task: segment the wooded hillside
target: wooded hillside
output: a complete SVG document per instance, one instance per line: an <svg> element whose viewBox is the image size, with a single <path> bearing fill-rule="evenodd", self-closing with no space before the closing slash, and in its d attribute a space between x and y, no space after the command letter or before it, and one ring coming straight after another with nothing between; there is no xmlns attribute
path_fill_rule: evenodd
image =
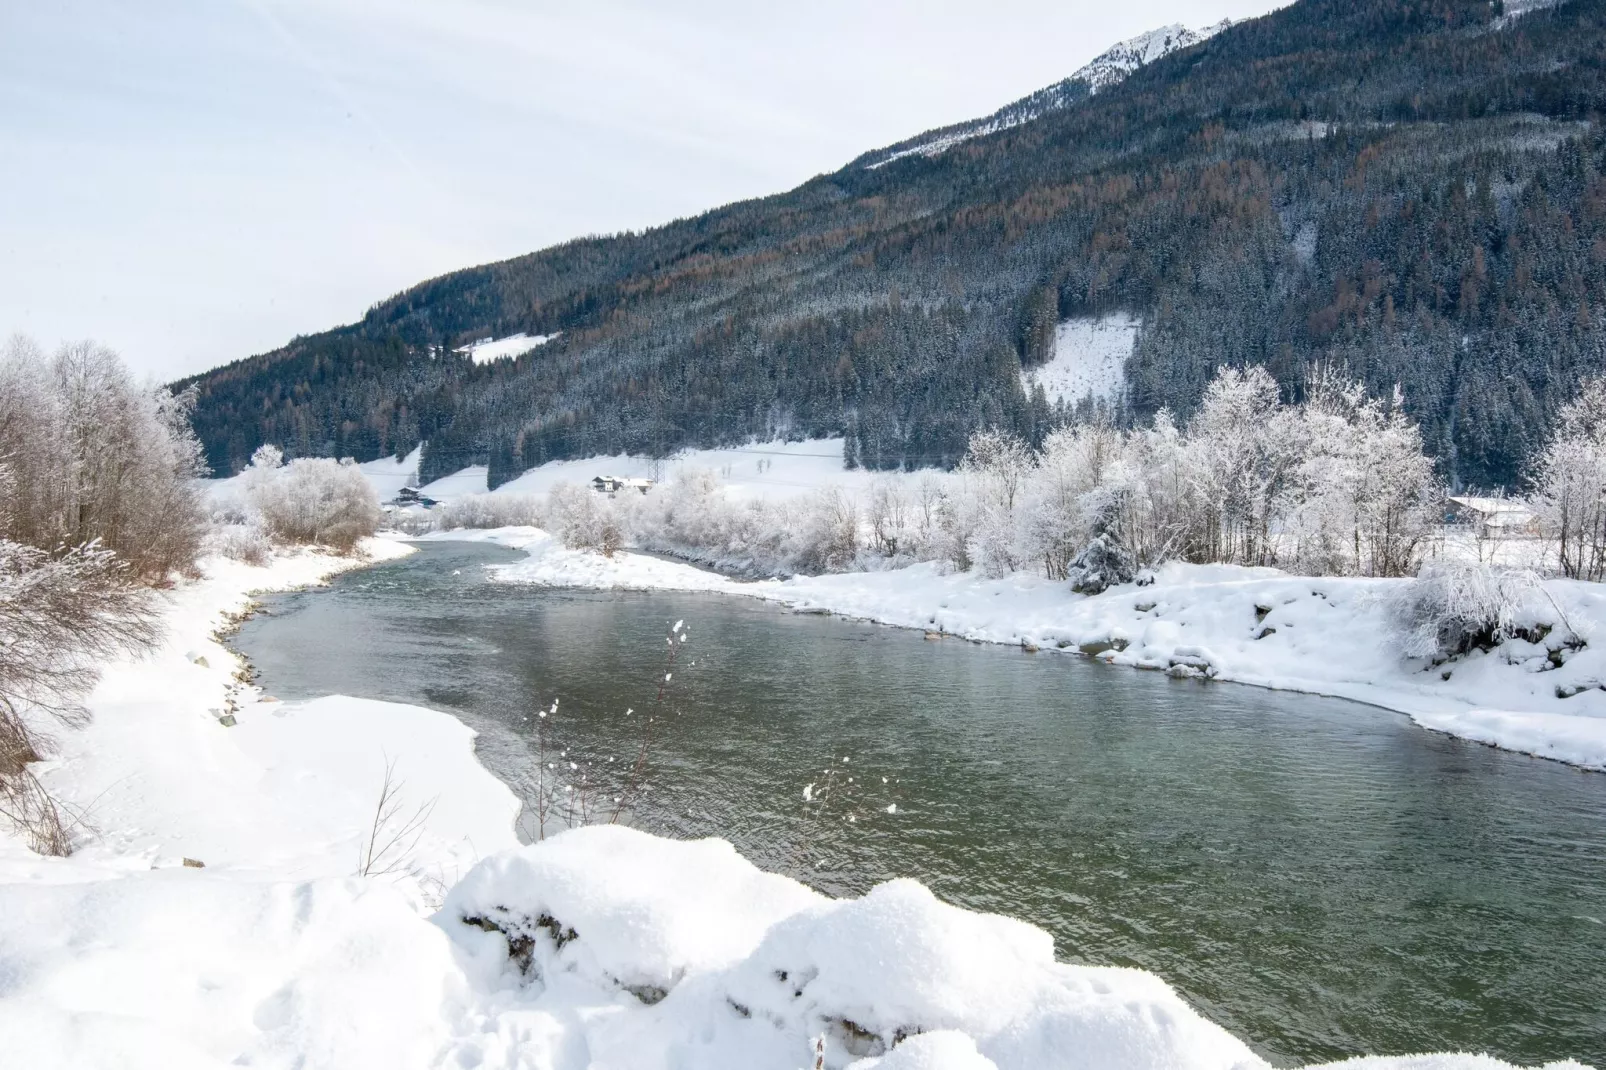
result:
<svg viewBox="0 0 1606 1070"><path fill-rule="evenodd" d="M1451 481L1478 486L1509 486L1582 375L1606 368L1606 0L1576 0L1511 19L1484 0L1305 0L1143 67L1119 84L1011 129L868 169L862 159L790 191L636 234L579 241L432 280L380 303L361 321L198 376L197 430L219 475L239 470L263 441L297 454L380 456L426 441L425 477L488 461L493 485L550 458L733 443L755 436L849 433L860 461L873 468L955 463L974 428L999 425L1037 442L1063 416L1021 390L1020 369L1046 358L1057 320L1121 309L1142 319L1124 419L1195 408L1215 366L1264 364L1290 401L1299 399L1314 368L1335 365L1383 395L1397 383ZM452 349L480 336L561 332L561 337L517 359L479 367Z"/></svg>

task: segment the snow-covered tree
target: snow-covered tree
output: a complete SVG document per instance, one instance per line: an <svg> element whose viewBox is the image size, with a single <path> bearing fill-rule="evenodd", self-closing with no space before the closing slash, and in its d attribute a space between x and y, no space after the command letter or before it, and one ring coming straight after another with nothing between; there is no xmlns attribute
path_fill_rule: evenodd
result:
<svg viewBox="0 0 1606 1070"><path fill-rule="evenodd" d="M200 448L188 422L193 395L175 396L163 387L136 385L113 350L88 342L65 345L48 359L34 342L14 337L0 356L0 457L12 470L14 483L5 535L22 543L48 549L94 542L115 554L141 578L153 580L192 567L205 527L205 511L196 479L204 471Z"/></svg>
<svg viewBox="0 0 1606 1070"><path fill-rule="evenodd" d="M969 555L988 575L1002 575L1020 568L1023 557L1017 511L1024 485L1033 468L1033 457L1028 445L1012 435L997 430L984 430L972 434L967 453L960 466L967 500L959 504L972 512Z"/></svg>
<svg viewBox="0 0 1606 1070"><path fill-rule="evenodd" d="M1592 378L1583 382L1578 396L1562 409L1555 429L1538 460L1535 481L1541 514L1558 546L1561 569L1566 576L1598 581L1606 577L1606 379Z"/></svg>

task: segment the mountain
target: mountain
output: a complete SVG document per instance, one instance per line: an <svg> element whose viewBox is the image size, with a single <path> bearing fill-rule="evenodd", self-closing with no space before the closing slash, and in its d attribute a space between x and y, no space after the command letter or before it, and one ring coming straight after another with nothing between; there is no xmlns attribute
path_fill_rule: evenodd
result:
<svg viewBox="0 0 1606 1070"><path fill-rule="evenodd" d="M1192 31L1177 23L1118 43L1067 78L1008 105L989 116L936 130L860 158L854 164L873 169L911 155L934 156L960 142L1019 126L1051 112L1075 105L1101 90L1112 87L1134 71L1178 49L1190 47L1230 26L1230 19L1201 31Z"/></svg>
<svg viewBox="0 0 1606 1070"><path fill-rule="evenodd" d="M782 194L729 206L637 234L585 239L433 279L375 305L362 320L196 377L196 424L215 470L236 471L264 440L296 453L372 457L424 447L425 476L487 462L495 484L550 458L734 444L755 437L848 434L854 460L870 468L956 463L973 428L1000 425L1035 440L1071 413L1024 389L1022 372L1050 359L1060 322L1117 313L1139 324L1116 419L1191 411L1216 366L1264 364L1292 398L1318 369L1339 368L1385 395L1397 385L1452 481L1477 487L1515 486L1550 417L1584 375L1606 372L1606 0L1506 7L1486 0L1304 0L1170 51L1075 99L931 152L944 130L863 157ZM550 339L510 359L475 363L472 343L522 334Z"/></svg>

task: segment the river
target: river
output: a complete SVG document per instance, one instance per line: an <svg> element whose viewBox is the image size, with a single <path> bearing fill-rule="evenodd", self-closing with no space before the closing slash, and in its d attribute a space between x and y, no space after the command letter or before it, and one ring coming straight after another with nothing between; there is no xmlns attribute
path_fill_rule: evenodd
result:
<svg viewBox="0 0 1606 1070"><path fill-rule="evenodd" d="M1470 1049L1525 1063L1570 1057L1606 1066L1606 776L1425 732L1394 713L1340 700L1179 679L1060 654L1035 654L789 611L755 600L715 595L534 589L490 582L483 566L517 556L486 544L430 543L405 560L339 576L329 588L272 596L236 638L270 692L288 700L340 693L448 709L480 732L479 755L491 772L516 785L535 769L533 713L559 699L548 741L605 776L637 758L641 723L666 669L666 637L677 620L687 631L631 820L666 836L724 836L762 867L785 871L833 894L858 893L892 876L916 876L954 904L1021 917L1050 931L1065 961L1142 967L1160 974L1198 1008L1280 1065L1361 1054ZM805 805L805 785L830 799Z"/></svg>

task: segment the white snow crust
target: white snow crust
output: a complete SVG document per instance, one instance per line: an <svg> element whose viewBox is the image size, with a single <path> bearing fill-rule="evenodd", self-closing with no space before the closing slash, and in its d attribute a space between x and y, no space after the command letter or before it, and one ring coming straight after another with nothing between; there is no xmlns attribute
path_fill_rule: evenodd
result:
<svg viewBox="0 0 1606 1070"><path fill-rule="evenodd" d="M1050 405L1060 401L1074 405L1090 394L1097 400L1111 403L1120 400L1125 394L1125 363L1134 350L1139 321L1123 313L1099 317L1066 320L1056 327L1054 354L1047 363L1023 373L1023 386L1029 394L1036 385L1042 385Z"/></svg>

